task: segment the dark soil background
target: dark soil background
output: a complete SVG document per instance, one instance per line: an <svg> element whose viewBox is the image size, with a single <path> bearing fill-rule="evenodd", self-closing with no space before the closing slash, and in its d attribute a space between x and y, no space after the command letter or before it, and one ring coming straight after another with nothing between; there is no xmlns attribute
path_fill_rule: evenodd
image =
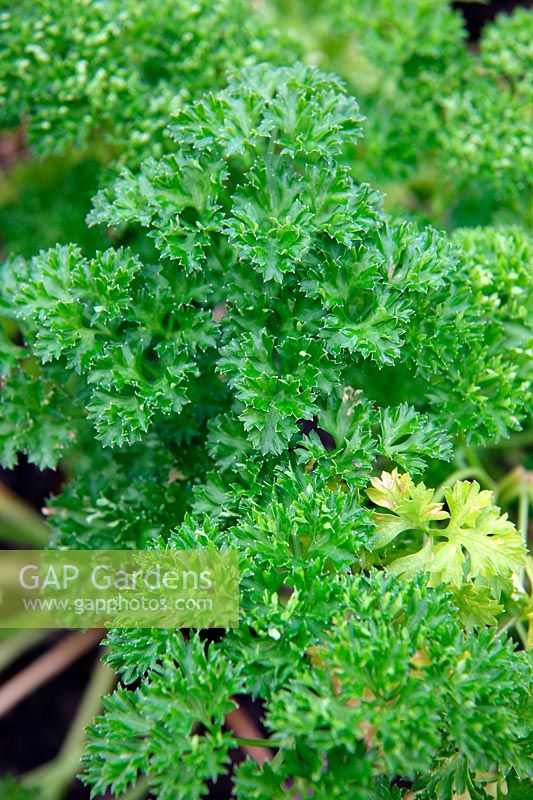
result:
<svg viewBox="0 0 533 800"><path fill-rule="evenodd" d="M510 13L516 8L520 6L527 8L531 7L532 3L527 0L501 0L497 2L489 2L485 3L484 0L474 1L472 2L456 2L452 3L453 7L461 11L465 19L469 35L471 41L475 42L479 37L481 30L486 23L492 21L499 13Z"/></svg>
<svg viewBox="0 0 533 800"><path fill-rule="evenodd" d="M97 656L97 647L76 662L59 676L31 695L0 720L0 775L24 773L54 758L57 754L90 676ZM0 481L37 510L41 509L47 497L59 491L62 480L61 474L52 470L38 471L22 457L14 470L0 470ZM484 24L502 12L510 12L517 6L531 7L531 3L514 0L503 0L485 4L453 3L464 14L471 41L476 41ZM65 634L53 633L46 641L25 654L0 675L0 685L30 663ZM0 140L0 168L8 168L24 150L21 141L15 151L12 146L5 151ZM210 790L210 800L221 800L229 796L231 783L229 779L222 779ZM68 792L67 800L88 800L89 792L77 781ZM258 718L261 709L251 705L246 710ZM2 542L0 528L0 547L9 545Z"/></svg>

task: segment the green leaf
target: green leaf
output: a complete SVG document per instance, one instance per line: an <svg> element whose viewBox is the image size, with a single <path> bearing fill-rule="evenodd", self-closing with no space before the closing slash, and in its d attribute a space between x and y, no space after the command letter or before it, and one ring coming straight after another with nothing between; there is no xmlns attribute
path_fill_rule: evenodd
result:
<svg viewBox="0 0 533 800"><path fill-rule="evenodd" d="M418 531L424 534L422 546L406 555L393 555L389 567L396 575L411 577L420 572L429 573L432 586L443 583L453 587L475 586L477 594L471 596L473 607L481 602L485 587L489 588L493 597L498 598L503 581L524 568L526 551L521 537L507 517L492 502L492 492L481 489L477 482L459 481L444 491L448 511L443 510L443 504L434 502L434 492L422 483L415 486L408 474L400 475L396 470L371 480L372 486L367 493L372 502L393 512L373 514L376 530L373 544L374 549L384 549L407 531ZM484 613L493 615L496 608L490 603ZM469 599L467 588L461 602L466 605ZM446 520L446 526L437 523Z"/></svg>

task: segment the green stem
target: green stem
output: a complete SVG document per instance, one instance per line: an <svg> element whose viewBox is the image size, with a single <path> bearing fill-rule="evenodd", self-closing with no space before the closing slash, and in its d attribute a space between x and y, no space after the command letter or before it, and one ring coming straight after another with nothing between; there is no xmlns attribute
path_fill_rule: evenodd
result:
<svg viewBox="0 0 533 800"><path fill-rule="evenodd" d="M4 486L0 484L0 537L21 544L27 544L33 547L44 548L48 541L50 531L41 517L14 494Z"/></svg>
<svg viewBox="0 0 533 800"><path fill-rule="evenodd" d="M282 746L282 742L277 742L274 740L268 739L256 738L236 737L235 740L239 746L248 746L268 748L278 748Z"/></svg>
<svg viewBox="0 0 533 800"><path fill-rule="evenodd" d="M518 530L522 533L524 544L527 550L529 550L529 507L530 501L529 492L523 487L521 487L518 497ZM526 568L525 564L521 572L521 583L525 588L526 582ZM527 650L527 644L525 646Z"/></svg>
<svg viewBox="0 0 533 800"><path fill-rule="evenodd" d="M507 632L515 623L517 618L516 617L512 617L505 622L500 624L497 630L497 635L500 636Z"/></svg>
<svg viewBox="0 0 533 800"><path fill-rule="evenodd" d="M482 466L469 466L458 469L452 473L448 477L436 490L434 497L434 501L440 501L444 495L444 489L452 486L457 481L472 478L477 478L481 484L492 490L496 489L497 484L490 476Z"/></svg>
<svg viewBox="0 0 533 800"><path fill-rule="evenodd" d="M17 633L11 636L0 644L0 673L4 670L20 656L47 637L49 632L46 630L28 630Z"/></svg>
<svg viewBox="0 0 533 800"><path fill-rule="evenodd" d="M464 451L465 455L467 461L470 466L483 469L483 466L479 455L475 449L471 447L465 447Z"/></svg>
<svg viewBox="0 0 533 800"><path fill-rule="evenodd" d="M137 784L120 797L120 800L140 800L145 797L149 789L149 784L147 778L141 778L137 783Z"/></svg>
<svg viewBox="0 0 533 800"><path fill-rule="evenodd" d="M29 786L39 786L43 800L61 800L69 785L78 773L85 740L85 729L89 725L100 708L102 696L111 689L115 681L115 672L103 662L99 662L94 670L90 681L66 738L57 757L50 762L26 774L23 778L23 783Z"/></svg>
<svg viewBox="0 0 533 800"><path fill-rule="evenodd" d="M521 621L516 621L515 625L515 629L523 645L524 649L528 649L528 637L526 629Z"/></svg>
<svg viewBox="0 0 533 800"><path fill-rule="evenodd" d="M526 548L528 545L529 521L529 493L522 488L519 494L518 505L518 527L522 534Z"/></svg>

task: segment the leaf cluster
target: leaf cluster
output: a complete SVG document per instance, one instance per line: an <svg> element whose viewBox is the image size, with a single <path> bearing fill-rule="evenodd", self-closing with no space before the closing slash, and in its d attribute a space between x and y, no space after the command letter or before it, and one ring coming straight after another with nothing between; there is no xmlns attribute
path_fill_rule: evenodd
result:
<svg viewBox="0 0 533 800"><path fill-rule="evenodd" d="M309 41L308 48L320 54L321 64L334 69L348 81L368 119L368 139L356 166L357 174L390 191L392 201L402 213L413 206L423 216L448 225L521 220L525 226L531 226L531 163L533 159L531 133L531 49L533 16L527 8L518 8L511 14L502 14L483 28L478 48L469 47L462 13L447 0L376 0L354 3L343 0L333 0L311 5L294 0L276 0L280 20L289 16L295 26L305 32Z"/></svg>
<svg viewBox="0 0 533 800"><path fill-rule="evenodd" d="M4 14L5 62L18 68L0 77L0 110L11 92L10 120L29 114L29 135L43 154L100 138L127 167L94 198L90 219L102 248L63 242L30 258L13 258L0 268L1 460L10 467L22 450L41 467L62 463L73 473L70 483L48 506L52 548L236 548L241 558L241 626L208 639L200 631L111 631L109 660L122 679L90 731L84 774L94 793L123 794L145 774L158 800L202 797L209 782L226 773L237 741L224 722L240 694L256 696L265 705L264 732L275 757L261 769L248 759L234 773L238 798L354 797L359 800L401 800L406 784L426 800L485 799L531 778L531 658L495 629L502 601L525 564L525 550L514 526L477 484L459 480L440 497L416 480L434 460L449 461L459 446L500 442L528 418L531 386L531 239L520 227L459 229L452 235L389 215L379 192L356 179L364 152L371 173L396 132L394 159L417 168L436 147L447 165L461 158L486 88L504 72L515 142L520 141L527 42L512 21L500 22L502 37L487 32L480 57L467 54L457 15L442 0L350 4L348 37L367 23L360 45L369 63L381 58L389 80L360 92L369 117L369 145L361 144L363 120L359 105L341 80L305 64L277 67L279 42L242 3L77 3L55 10L44 1ZM482 142L468 169L510 196L523 171L522 156L499 160ZM475 61L472 94L464 91L465 69ZM256 63L231 72L222 90L224 68ZM442 126L455 113L457 135Z"/></svg>
<svg viewBox="0 0 533 800"><path fill-rule="evenodd" d="M100 0L95 3L88 0L40 0L33 2L23 0L14 8L5 8L1 16L0 112L3 128L15 126L27 115L29 144L39 156L64 151L70 147L85 148L95 133L106 148L132 165L150 153L162 153L167 117L183 100L223 82L227 67L257 60L274 59L283 51L283 45L245 2L221 0L194 3L147 0Z"/></svg>

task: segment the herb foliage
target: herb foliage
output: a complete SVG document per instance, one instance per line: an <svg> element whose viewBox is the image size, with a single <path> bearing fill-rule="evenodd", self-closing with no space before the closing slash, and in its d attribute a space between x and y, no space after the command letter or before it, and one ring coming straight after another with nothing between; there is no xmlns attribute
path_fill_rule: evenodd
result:
<svg viewBox="0 0 533 800"><path fill-rule="evenodd" d="M234 772L237 798L353 797L368 800L487 798L518 797L531 778L531 657L501 630L508 615L522 625L533 607L523 578L528 568L523 538L487 488L451 475L449 463L498 444L529 423L531 388L533 247L526 222L531 141L527 129L530 12L521 11L488 27L476 56L467 52L460 18L447 2L321 3L298 46L290 46L265 17L250 15L244 3L41 3L3 15L5 72L0 79L0 108L7 124L28 116L28 143L41 157L60 152L69 170L74 149L108 164L89 213L91 243L62 241L29 257L20 244L0 268L1 460L12 467L21 451L40 467L64 466L71 476L61 495L49 501L52 548L235 548L241 555L241 626L207 642L201 632L112 630L108 660L122 680L90 730L83 775L96 796L109 790L118 798L145 775L158 800L203 797L208 782L227 772L238 739L224 723L240 694L263 701L265 743L276 755L261 767L248 757ZM350 55L355 33L373 84L365 84ZM406 202L430 174L431 195L424 209ZM305 63L314 47L346 80ZM270 16L284 8L296 27L300 6L277 3ZM395 209L373 185L389 189L397 186ZM487 186L495 191L488 208L477 202ZM477 208L468 220L465 198Z"/></svg>

